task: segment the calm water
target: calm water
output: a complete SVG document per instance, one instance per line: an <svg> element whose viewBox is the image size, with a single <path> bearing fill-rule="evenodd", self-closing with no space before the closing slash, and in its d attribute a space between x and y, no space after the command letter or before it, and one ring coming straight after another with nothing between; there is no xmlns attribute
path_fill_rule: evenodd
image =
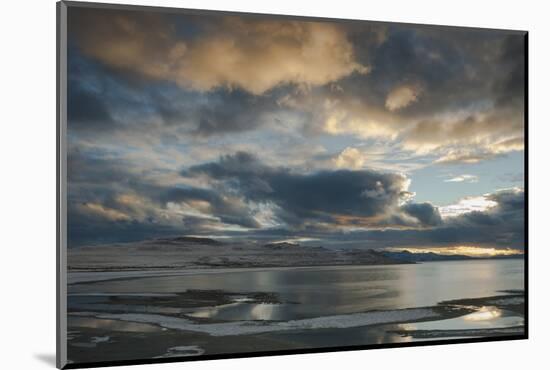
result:
<svg viewBox="0 0 550 370"><path fill-rule="evenodd" d="M371 266L348 266L256 271L222 272L217 273L174 276L161 276L104 281L88 284L76 284L69 287L70 293L176 293L191 289L200 290L222 290L230 292L270 292L278 294L283 304L263 304L238 302L220 306L195 309L189 312L190 316L223 320L286 320L376 310L432 306L444 300L483 297L501 294L501 290L524 289L524 261L519 259L506 260L492 260L433 262L411 265Z"/></svg>

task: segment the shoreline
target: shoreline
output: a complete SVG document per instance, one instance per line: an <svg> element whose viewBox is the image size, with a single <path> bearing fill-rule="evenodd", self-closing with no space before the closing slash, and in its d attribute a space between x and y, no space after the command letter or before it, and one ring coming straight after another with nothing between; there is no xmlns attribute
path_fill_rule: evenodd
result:
<svg viewBox="0 0 550 370"><path fill-rule="evenodd" d="M202 268L170 267L162 268L154 267L150 268L144 267L137 267L105 269L69 269L67 273L67 285L92 283L101 281L122 280L122 279L156 277L219 274L228 273L251 272L276 271L314 271L318 269L329 270L351 270L367 268L384 268L390 266L402 266L407 265L414 266L423 264L442 263L458 263L466 261L474 263L478 261L497 260L503 259L485 258L466 260L429 261L413 263L391 264L357 264L345 265L341 264L331 265L278 266L252 267L208 267ZM523 257L513 258L523 260Z"/></svg>
<svg viewBox="0 0 550 370"><path fill-rule="evenodd" d="M140 348L145 357L197 356L231 352L330 347L337 345L366 345L383 341L389 343L446 339L491 337L521 335L525 332L525 325L502 325L456 329L435 329L423 330L413 325L435 323L447 320L456 320L475 313L489 303L510 311L519 299L524 299L524 292L511 291L507 294L477 298L465 298L457 300L440 302L435 306L361 312L343 315L336 315L284 321L241 321L205 322L177 316L146 314L103 313L81 311L69 315L70 325L69 330L70 338L69 345L72 361L87 362L100 350L111 359L123 359L136 348ZM523 313L516 311L517 318L523 318Z"/></svg>
<svg viewBox="0 0 550 370"><path fill-rule="evenodd" d="M204 268L195 268L175 267L160 269L155 268L147 269L135 268L123 269L73 270L68 270L68 285L75 284L124 279L146 277L154 277L177 276L217 274L246 272L291 271L304 271L321 269L326 270L355 269L361 269L366 267L379 268L390 266L400 266L404 264L364 265L354 264L356 265L335 265L281 266L259 267L224 267L214 268L210 267ZM93 277L94 274L103 276ZM410 265L416 265L411 263Z"/></svg>
<svg viewBox="0 0 550 370"><path fill-rule="evenodd" d="M213 336L224 336L245 335L285 331L327 329L345 329L349 328L401 323L411 323L429 321L437 321L458 318L476 312L484 307L491 306L514 312L518 316L524 316L524 312L518 308L524 303L524 292L503 292L503 295L489 296L478 298L465 298L440 302L433 306L419 307L385 310L375 310L346 314L321 316L301 319L282 320L252 320L209 322L205 322L186 315L176 315L145 313L115 313L76 311L68 315L75 317L86 317L90 318L153 325L163 329L197 332ZM411 333L420 331L410 329ZM430 332L434 330L425 330L422 332ZM401 334L408 331L404 330L399 333Z"/></svg>

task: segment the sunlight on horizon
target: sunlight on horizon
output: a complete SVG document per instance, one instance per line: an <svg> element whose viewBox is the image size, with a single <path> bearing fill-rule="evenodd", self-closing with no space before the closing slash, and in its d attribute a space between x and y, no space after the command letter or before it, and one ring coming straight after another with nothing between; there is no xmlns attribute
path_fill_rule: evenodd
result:
<svg viewBox="0 0 550 370"><path fill-rule="evenodd" d="M452 247L443 247L421 248L389 248L393 251L407 251L413 253L433 253L441 255L464 255L474 257L489 257L500 256L523 255L523 251L511 248L501 249L490 247L462 246L454 246Z"/></svg>

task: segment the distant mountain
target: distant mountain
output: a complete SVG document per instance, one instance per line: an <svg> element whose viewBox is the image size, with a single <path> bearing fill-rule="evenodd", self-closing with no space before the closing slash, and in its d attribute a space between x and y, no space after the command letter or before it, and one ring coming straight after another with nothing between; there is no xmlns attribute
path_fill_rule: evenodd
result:
<svg viewBox="0 0 550 370"><path fill-rule="evenodd" d="M269 243L264 245L264 247L270 249L274 250L278 250L292 248L300 247L300 244L287 242L279 242L277 243Z"/></svg>
<svg viewBox="0 0 550 370"><path fill-rule="evenodd" d="M214 239L202 237L180 236L179 237L167 238L163 238L151 241L155 243L161 242L170 243L186 243L204 245L219 245L223 244L219 241Z"/></svg>
<svg viewBox="0 0 550 370"><path fill-rule="evenodd" d="M222 242L208 238L181 236L181 237L158 239L139 242L80 247L69 250L68 265L71 270L105 270L166 269L187 268L191 269L212 268L244 268L322 266L363 265L376 265L414 263L410 261L401 260L371 249L350 249L340 250L330 249L319 246L305 246L289 242L271 243L263 245L252 242Z"/></svg>
<svg viewBox="0 0 550 370"><path fill-rule="evenodd" d="M409 264L432 261L468 260L481 259L462 255L444 255L433 253L412 253L408 251L389 251L369 249L333 249L320 246L307 246L289 242L274 242L262 245L254 241L220 241L206 237L180 236L179 237L158 239L129 243L122 243L74 248L68 250L68 264L70 270L114 270L168 269L239 268L329 266ZM507 256L499 258L514 258Z"/></svg>
<svg viewBox="0 0 550 370"><path fill-rule="evenodd" d="M466 260L493 259L509 259L518 258L522 255L495 256L475 257L464 255L451 255L439 254L431 252L419 253L413 253L404 249L403 251L381 251L382 254L390 258L398 260L405 262L418 262L441 261Z"/></svg>
<svg viewBox="0 0 550 370"><path fill-rule="evenodd" d="M404 249L403 251L385 251L379 252L384 255L391 258L406 262L420 262L437 261L460 260L466 260L473 258L465 255L447 255L437 254L432 252L420 253L413 253Z"/></svg>

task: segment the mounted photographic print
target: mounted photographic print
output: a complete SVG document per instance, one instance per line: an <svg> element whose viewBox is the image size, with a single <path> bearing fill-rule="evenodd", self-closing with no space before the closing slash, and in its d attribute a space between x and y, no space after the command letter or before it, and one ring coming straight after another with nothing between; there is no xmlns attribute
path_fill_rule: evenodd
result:
<svg viewBox="0 0 550 370"><path fill-rule="evenodd" d="M518 339L527 339L527 147L527 32L485 29L74 2L60 2L58 12L58 368L70 368Z"/></svg>

